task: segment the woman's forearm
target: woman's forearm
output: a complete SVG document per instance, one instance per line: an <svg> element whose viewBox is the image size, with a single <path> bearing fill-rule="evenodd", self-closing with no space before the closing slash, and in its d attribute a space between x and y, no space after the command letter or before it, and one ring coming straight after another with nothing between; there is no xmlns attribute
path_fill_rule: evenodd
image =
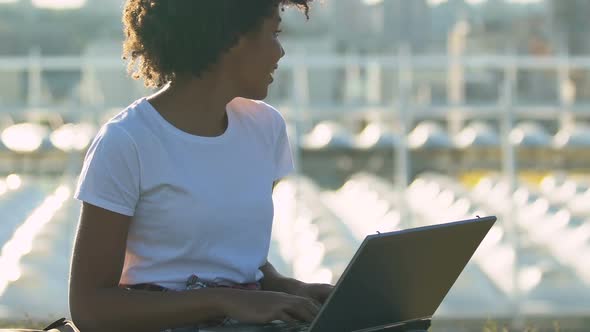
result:
<svg viewBox="0 0 590 332"><path fill-rule="evenodd" d="M91 293L71 295L71 312L74 323L80 328L81 332L107 331L118 332L157 332L167 328L176 327L194 326L201 322L225 317L225 304L232 299L232 294L241 290L225 288L208 288L178 292L159 292L113 288L99 290Z"/></svg>
<svg viewBox="0 0 590 332"><path fill-rule="evenodd" d="M301 285L301 281L295 280L297 279L287 277L279 273L268 260L260 269L264 276L261 285L263 290L282 292L292 294L294 293L295 289Z"/></svg>

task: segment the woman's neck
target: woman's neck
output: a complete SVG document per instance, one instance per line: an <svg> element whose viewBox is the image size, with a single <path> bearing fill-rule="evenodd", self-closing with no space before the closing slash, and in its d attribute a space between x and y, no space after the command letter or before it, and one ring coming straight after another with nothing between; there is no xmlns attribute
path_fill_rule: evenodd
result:
<svg viewBox="0 0 590 332"><path fill-rule="evenodd" d="M235 97L230 91L231 86L220 77L211 75L200 78L182 79L168 85L147 99L152 105L166 120L179 129L194 135L212 137L218 136L224 133L227 127L226 105Z"/></svg>

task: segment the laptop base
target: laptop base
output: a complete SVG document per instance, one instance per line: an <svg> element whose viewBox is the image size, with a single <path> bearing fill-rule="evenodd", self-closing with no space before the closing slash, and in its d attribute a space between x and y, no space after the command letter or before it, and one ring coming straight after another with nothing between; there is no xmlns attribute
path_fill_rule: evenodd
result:
<svg viewBox="0 0 590 332"><path fill-rule="evenodd" d="M309 331L309 324L295 325L295 326L283 323L278 323L276 324L254 325L247 325L228 327L210 328L199 330L203 332L227 332L231 331L238 332L290 332ZM411 321L393 325L395 326L382 327L360 330L355 331L353 332L366 331L372 331L379 332L383 331L390 332L427 332L431 324L431 319L424 319L422 320Z"/></svg>
<svg viewBox="0 0 590 332"><path fill-rule="evenodd" d="M431 325L431 318L423 318L425 319L420 319L403 322L398 323L389 325L381 326L359 330L353 331L354 332L379 332L383 331L390 332L427 332Z"/></svg>

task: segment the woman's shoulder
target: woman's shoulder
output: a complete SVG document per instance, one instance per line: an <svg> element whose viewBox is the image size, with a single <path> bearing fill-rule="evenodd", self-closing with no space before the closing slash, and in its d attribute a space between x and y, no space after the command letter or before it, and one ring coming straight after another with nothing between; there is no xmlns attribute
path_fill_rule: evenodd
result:
<svg viewBox="0 0 590 332"><path fill-rule="evenodd" d="M109 116L104 123L101 128L102 131L111 132L123 132L130 136L135 136L144 131L148 122L147 119L148 107L149 105L146 98L142 98L135 101L123 109L118 111L118 112Z"/></svg>
<svg viewBox="0 0 590 332"><path fill-rule="evenodd" d="M141 108L144 107L145 98L137 100L114 115L110 115L102 125L94 140L94 143L100 143L103 145L136 145L137 137L142 130L144 120L142 118Z"/></svg>
<svg viewBox="0 0 590 332"><path fill-rule="evenodd" d="M265 120L271 122L275 125L284 122L284 119L280 112L273 106L263 101L259 100L255 100L244 98L238 97L231 101L230 104L231 108L239 115L243 115L257 118L257 121L261 121Z"/></svg>
<svg viewBox="0 0 590 332"><path fill-rule="evenodd" d="M146 108L148 105L147 99L145 97L135 101L123 109L116 112L116 113L109 115L104 124L104 126L118 126L123 128L127 127L131 128L137 123L139 119L142 114L142 110Z"/></svg>

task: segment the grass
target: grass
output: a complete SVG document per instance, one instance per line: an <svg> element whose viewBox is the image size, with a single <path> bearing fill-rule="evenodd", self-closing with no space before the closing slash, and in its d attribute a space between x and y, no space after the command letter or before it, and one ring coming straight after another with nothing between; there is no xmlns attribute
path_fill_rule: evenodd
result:
<svg viewBox="0 0 590 332"><path fill-rule="evenodd" d="M476 320L434 320L431 328L428 332L586 332L590 331L588 327L589 317L552 318L548 317L529 317L517 328L511 327L512 320L508 318L500 319Z"/></svg>
<svg viewBox="0 0 590 332"><path fill-rule="evenodd" d="M457 330L455 331L468 332L579 332L588 331L585 329L562 328L559 321L553 321L550 327L540 327L530 324L522 329L511 329L505 324L501 322L493 320L489 320L484 322L479 323L480 329L467 327L458 322L456 326ZM29 318L21 320L10 321L6 320L0 320L0 329L20 328L21 329L42 329L54 321L36 321ZM453 331L453 327L448 324L444 327L433 327L428 331L431 332L443 331L448 332Z"/></svg>
<svg viewBox="0 0 590 332"><path fill-rule="evenodd" d="M54 321L48 321L44 322L40 321L36 321L26 318L28 319L11 321L5 320L0 320L0 329L11 329L9 328L16 329L16 328L23 329L37 329L41 330L53 322Z"/></svg>

